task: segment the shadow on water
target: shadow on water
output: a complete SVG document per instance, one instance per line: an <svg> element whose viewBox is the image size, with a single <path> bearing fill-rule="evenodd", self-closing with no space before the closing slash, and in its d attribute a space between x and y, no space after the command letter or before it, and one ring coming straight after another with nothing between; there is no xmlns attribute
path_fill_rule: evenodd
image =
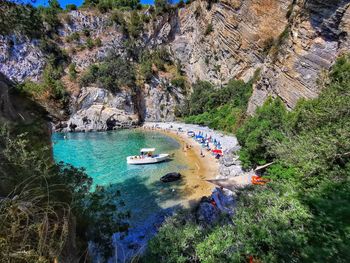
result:
<svg viewBox="0 0 350 263"><path fill-rule="evenodd" d="M125 180L122 184L114 184L105 188L109 191L121 190L121 199L125 202L127 211L130 211L130 219L129 221L130 227L127 233L114 233L113 240L115 247L115 257L109 261L112 262L128 262L131 258L144 252L148 241L156 234L157 230L163 222L165 218L173 214L174 211L182 207L178 200L182 198L184 193L180 190L180 186L184 184L184 182L180 181L167 184L161 182L157 182L151 185L147 185L146 178L138 177ZM161 204L168 200L174 200L174 205L163 208Z"/></svg>

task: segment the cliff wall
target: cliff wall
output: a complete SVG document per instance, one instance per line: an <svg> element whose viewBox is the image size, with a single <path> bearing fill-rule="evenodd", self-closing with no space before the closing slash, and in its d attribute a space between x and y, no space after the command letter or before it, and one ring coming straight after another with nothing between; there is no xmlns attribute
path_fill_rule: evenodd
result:
<svg viewBox="0 0 350 263"><path fill-rule="evenodd" d="M350 4L349 0L225 0L210 4L206 1L198 0L184 7L158 17L143 26L143 31L136 43L135 50L153 49L162 46L167 48L171 54L174 62L179 62L190 84L198 80L207 80L219 86L225 84L232 78L242 79L248 81L259 68L261 73L261 78L254 86L254 91L249 103L248 112L253 114L257 106L261 106L268 96L280 97L289 108L293 108L299 98L313 98L320 92L316 81L322 78L322 72L328 70L338 56L350 51ZM140 85L140 93L135 95L130 91L125 91L119 94L108 94L101 100L92 100L89 109L80 106L83 97L91 98L108 91L96 91L96 87L80 87L63 77L64 83L71 95L70 118L67 123L83 127L83 118L94 119L92 115L101 117L101 106L106 114L102 119L103 126L87 126L86 130L107 128L107 120L116 118L117 123L116 127L132 125L143 120L151 121L174 120L176 107L184 101L185 93L177 87L172 87L171 80L166 75L156 74L152 79ZM102 61L110 50L125 57L127 56L126 37L120 25L111 22L110 14L101 14L94 10L70 11L61 18L63 26L59 30L59 37L56 42L69 56L80 74L90 65ZM0 37L0 71L12 80L22 81L28 79L39 81L45 65L45 56L40 50L38 41L15 35ZM66 39L74 33L80 33L88 31L90 39L101 39L101 44L90 49L86 48L87 36L71 42ZM117 106L115 100L120 102Z"/></svg>

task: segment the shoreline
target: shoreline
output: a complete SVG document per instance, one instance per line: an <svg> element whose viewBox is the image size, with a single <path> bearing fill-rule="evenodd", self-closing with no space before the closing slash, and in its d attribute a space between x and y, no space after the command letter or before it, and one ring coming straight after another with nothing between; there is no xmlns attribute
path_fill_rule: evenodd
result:
<svg viewBox="0 0 350 263"><path fill-rule="evenodd" d="M190 168L183 170L186 187L189 188L188 196L184 197L190 204L189 206L191 207L199 202L202 197L207 196L211 196L214 190L220 186L220 184L216 183L217 180L229 180L233 185L242 186L248 183L246 176L240 168L240 164L233 164L233 159L237 157L231 153L233 149L240 149L236 138L232 135L225 135L219 131L215 131L207 127L202 127L197 125L174 122L146 122L138 129L149 131L159 132L168 136L178 141L181 146L179 152L185 159ZM200 144L192 138L188 137L187 132L190 130L196 133L200 131L216 140L220 140L224 154L230 163L228 166L222 156L219 161L208 151L202 148ZM230 169L230 165L237 171L236 174L225 176L225 169ZM186 145L191 145L190 149L186 149ZM181 126L182 132L177 131ZM203 151L204 157L199 154Z"/></svg>

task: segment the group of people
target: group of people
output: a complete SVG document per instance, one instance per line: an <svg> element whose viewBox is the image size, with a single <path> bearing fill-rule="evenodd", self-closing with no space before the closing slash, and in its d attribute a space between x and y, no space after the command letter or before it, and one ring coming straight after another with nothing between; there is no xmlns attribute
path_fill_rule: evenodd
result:
<svg viewBox="0 0 350 263"><path fill-rule="evenodd" d="M213 139L211 135L204 134L204 132L199 131L197 134L191 131L187 133L190 135L188 136L194 137L196 141L198 141L202 146L204 148L208 151L213 151L211 152L215 155L216 159L219 159L221 157L222 153L222 151L217 151L222 149L221 142L215 138ZM202 148L200 151L200 156L202 157L206 156L203 153ZM210 147L210 144L212 144L212 147Z"/></svg>

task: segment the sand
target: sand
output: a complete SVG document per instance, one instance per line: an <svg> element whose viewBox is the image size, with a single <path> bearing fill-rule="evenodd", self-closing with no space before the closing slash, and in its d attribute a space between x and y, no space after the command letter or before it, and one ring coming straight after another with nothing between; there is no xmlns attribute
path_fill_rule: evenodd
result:
<svg viewBox="0 0 350 263"><path fill-rule="evenodd" d="M197 203L200 198L204 196L210 196L217 185L209 182L206 180L216 179L219 175L219 161L207 151L201 147L201 145L192 138L187 137L187 131L191 130L197 133L201 131L215 138L221 142L223 150L232 148L233 146L237 145L237 141L235 137L228 135L224 135L216 131L211 130L206 127L201 127L194 125L170 122L166 123L145 123L141 129L152 130L165 134L177 140L181 145L181 150L176 154L180 154L186 164L189 168L180 172L182 173L184 180L183 194L184 200L183 204L186 208ZM178 127L182 127L183 132L178 131ZM186 144L193 147L186 149ZM204 157L199 156L202 150Z"/></svg>

